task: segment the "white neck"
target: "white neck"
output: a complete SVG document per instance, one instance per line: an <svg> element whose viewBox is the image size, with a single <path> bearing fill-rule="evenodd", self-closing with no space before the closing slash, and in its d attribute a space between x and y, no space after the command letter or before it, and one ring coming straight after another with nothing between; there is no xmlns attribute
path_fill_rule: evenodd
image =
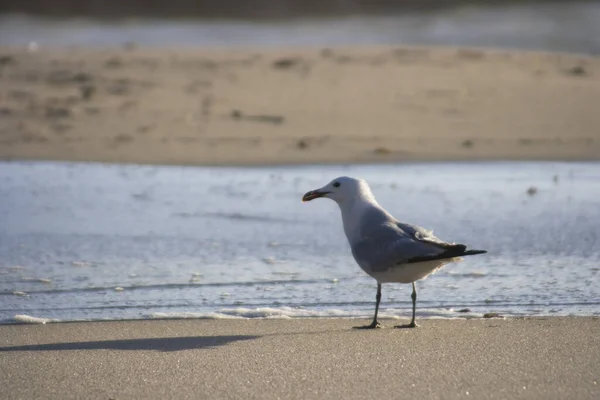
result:
<svg viewBox="0 0 600 400"><path fill-rule="evenodd" d="M341 211L344 230L348 240L352 244L358 242L361 238L361 232L359 228L362 218L366 212L373 208L382 209L370 192L365 195L363 196L358 196L349 201L338 203Z"/></svg>

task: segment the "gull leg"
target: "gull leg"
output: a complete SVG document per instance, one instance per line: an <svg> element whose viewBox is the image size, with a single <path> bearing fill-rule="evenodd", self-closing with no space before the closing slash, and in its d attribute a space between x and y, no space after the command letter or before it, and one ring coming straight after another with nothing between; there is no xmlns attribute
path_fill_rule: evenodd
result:
<svg viewBox="0 0 600 400"><path fill-rule="evenodd" d="M413 291L411 295L412 303L412 318L410 323L406 325L400 325L394 327L396 328L414 328L420 326L415 323L416 307L416 302L417 296L415 284L413 281L412 285Z"/></svg>
<svg viewBox="0 0 600 400"><path fill-rule="evenodd" d="M375 312L372 323L370 325L355 327L357 329L373 329L380 328L383 326L378 322L377 318L379 306L381 298L381 283L377 282L377 286L376 303Z"/></svg>

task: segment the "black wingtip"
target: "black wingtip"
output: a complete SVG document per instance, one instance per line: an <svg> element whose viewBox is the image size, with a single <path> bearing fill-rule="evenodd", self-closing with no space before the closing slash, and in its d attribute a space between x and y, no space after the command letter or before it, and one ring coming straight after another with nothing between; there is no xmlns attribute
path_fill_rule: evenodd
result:
<svg viewBox="0 0 600 400"><path fill-rule="evenodd" d="M465 251L466 246L462 245L454 245L444 252L436 255L430 256L420 256L414 257L406 261L405 263L414 263L446 259L471 255L483 254L488 252L485 250L471 250Z"/></svg>
<svg viewBox="0 0 600 400"><path fill-rule="evenodd" d="M463 253L463 255L472 255L483 254L487 253L487 250L468 250Z"/></svg>

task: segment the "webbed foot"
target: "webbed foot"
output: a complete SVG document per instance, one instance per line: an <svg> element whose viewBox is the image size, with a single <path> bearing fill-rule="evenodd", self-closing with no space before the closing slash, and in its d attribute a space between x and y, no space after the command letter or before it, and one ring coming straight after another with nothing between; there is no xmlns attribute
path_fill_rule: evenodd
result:
<svg viewBox="0 0 600 400"><path fill-rule="evenodd" d="M393 327L399 329L412 328L417 328L420 326L413 321L411 323L403 325L399 325Z"/></svg>
<svg viewBox="0 0 600 400"><path fill-rule="evenodd" d="M376 321L374 321L369 325L353 327L355 329L378 329L383 327L383 325Z"/></svg>

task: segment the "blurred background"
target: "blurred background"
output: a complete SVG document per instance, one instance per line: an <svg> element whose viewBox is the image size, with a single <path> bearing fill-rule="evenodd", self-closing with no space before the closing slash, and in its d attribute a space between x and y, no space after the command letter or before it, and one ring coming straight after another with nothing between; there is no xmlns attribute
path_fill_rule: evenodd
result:
<svg viewBox="0 0 600 400"><path fill-rule="evenodd" d="M214 46L233 45L298 45L381 44L497 46L502 47L587 53L598 53L600 49L600 3L596 1L564 0L381 0L371 1L349 0L303 1L283 0L227 1L207 0L200 1L182 0L75 1L71 0L42 1L28 0L0 0L0 45L19 45L27 41L36 41L46 45L109 45L134 42L140 45Z"/></svg>
<svg viewBox="0 0 600 400"><path fill-rule="evenodd" d="M538 3L570 4L586 2L584 1L554 0L326 0L322 1L314 0L255 0L251 1L235 0L202 0L198 1L188 0L176 0L172 1L158 0L96 1L91 0L85 1L63 0L48 1L30 0L17 1L3 0L0 4L4 13L15 12L46 16L116 18L139 17L202 18L268 19L277 18L322 17L353 15L386 15L417 10L421 11L472 6L479 7L494 6L499 8Z"/></svg>

